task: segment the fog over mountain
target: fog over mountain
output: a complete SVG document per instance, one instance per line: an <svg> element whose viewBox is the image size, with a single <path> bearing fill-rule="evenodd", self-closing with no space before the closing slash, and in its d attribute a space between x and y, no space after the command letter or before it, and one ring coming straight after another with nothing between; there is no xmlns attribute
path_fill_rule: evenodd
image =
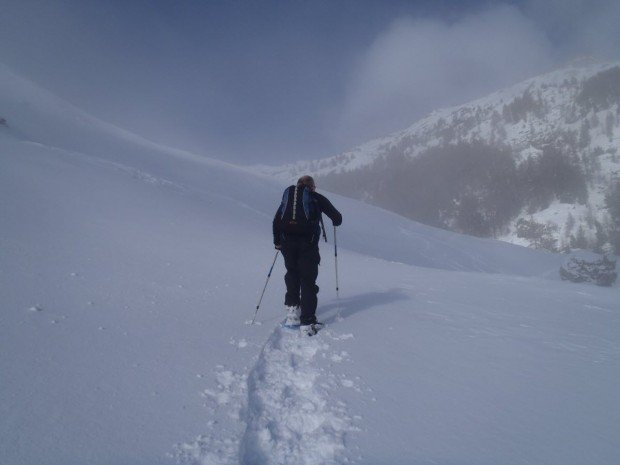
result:
<svg viewBox="0 0 620 465"><path fill-rule="evenodd" d="M401 129L438 108L459 105L549 70L574 58L591 55L604 59L618 59L620 4L614 0L389 0L346 0L335 2L268 1L187 1L177 5L163 0L112 1L108 0L3 0L0 4L0 61L24 76L97 117L158 142L233 162L278 164L320 158L342 152L368 140Z"/></svg>
<svg viewBox="0 0 620 465"><path fill-rule="evenodd" d="M434 112L403 131L375 140L335 157L265 170L286 178L294 178L298 173L313 172L322 185L331 190L387 208L421 222L459 232L485 237L494 237L524 245L556 251L583 248L605 251L620 250L618 227L620 223L620 154L620 64L592 62L585 60L521 83L467 104Z"/></svg>

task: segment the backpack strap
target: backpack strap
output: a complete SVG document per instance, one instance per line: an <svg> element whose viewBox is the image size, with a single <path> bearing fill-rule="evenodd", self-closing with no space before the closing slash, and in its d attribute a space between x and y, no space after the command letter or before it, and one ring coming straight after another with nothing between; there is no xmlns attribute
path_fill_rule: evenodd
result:
<svg viewBox="0 0 620 465"><path fill-rule="evenodd" d="M295 186L297 187L294 187L293 201L292 212L292 220L294 221L296 220L297 206L298 200L299 186ZM305 210L305 204L304 206L304 212Z"/></svg>

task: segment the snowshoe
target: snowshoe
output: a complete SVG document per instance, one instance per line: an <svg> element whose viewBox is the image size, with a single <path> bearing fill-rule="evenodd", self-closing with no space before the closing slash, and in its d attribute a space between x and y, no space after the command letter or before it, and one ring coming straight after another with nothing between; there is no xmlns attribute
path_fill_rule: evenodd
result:
<svg viewBox="0 0 620 465"><path fill-rule="evenodd" d="M300 332L302 336L312 336L317 334L319 330L320 330L324 327L323 323L318 322L313 324L307 325L301 325L300 328Z"/></svg>

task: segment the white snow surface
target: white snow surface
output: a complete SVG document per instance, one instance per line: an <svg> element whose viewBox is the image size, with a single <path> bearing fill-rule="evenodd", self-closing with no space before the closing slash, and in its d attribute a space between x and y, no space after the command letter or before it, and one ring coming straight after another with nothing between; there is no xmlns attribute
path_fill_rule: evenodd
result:
<svg viewBox="0 0 620 465"><path fill-rule="evenodd" d="M275 254L271 242L271 221L285 184L228 164L154 144L91 117L0 67L0 110L8 125L0 127L0 464L142 464L608 464L620 463L620 405L618 401L620 314L619 289L565 283L557 277L563 257L495 241L475 239L423 226L382 210L326 193L345 218L338 232L339 299L336 294L333 241L323 244L318 315L327 327L311 339L279 326L284 317L282 257L278 257L254 326L249 324Z"/></svg>

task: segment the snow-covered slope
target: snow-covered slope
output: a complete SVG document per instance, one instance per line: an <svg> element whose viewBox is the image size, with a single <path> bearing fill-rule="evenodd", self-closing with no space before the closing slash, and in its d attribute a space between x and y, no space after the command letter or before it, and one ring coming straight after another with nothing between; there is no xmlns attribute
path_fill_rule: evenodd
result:
<svg viewBox="0 0 620 465"><path fill-rule="evenodd" d="M368 142L347 152L323 159L304 161L278 167L261 166L266 173L286 178L293 177L304 172L311 172L319 176L356 170L372 163L379 157L387 154L399 147L409 156L415 156L429 148L448 142L453 142L459 139L493 141L499 140L519 149L523 157L530 155L531 144L535 138L544 138L544 134L552 132L560 126L566 126L566 106L571 106L580 88L579 84L598 73L619 66L620 63L576 63L544 75L529 79L511 87L493 93L483 98L454 107L437 110L403 130ZM493 113L498 112L501 121L504 106L523 96L526 91L545 102L553 102L553 106L545 117L538 120L533 128L528 125L528 120L506 121L506 134L501 136L497 134L499 121L493 122ZM455 126L453 131L445 130L451 125Z"/></svg>
<svg viewBox="0 0 620 465"><path fill-rule="evenodd" d="M559 257L493 241L474 239L420 225L380 209L328 194L346 220L338 232L340 299L336 299L332 244L323 244L318 314L329 326L311 340L279 329L283 296L282 263L279 257L255 325L248 326L274 254L269 227L283 185L234 166L154 145L89 117L11 74L10 96L0 89L0 100L13 102L0 138L0 462L15 464L293 463L616 463L620 413L616 399L619 329L618 290L567 284L556 279Z"/></svg>
<svg viewBox="0 0 620 465"><path fill-rule="evenodd" d="M532 202L526 198L521 209L505 224L494 224L496 238L522 245L540 247L541 238L529 237L517 228L520 220L532 221L547 229L549 248L564 249L572 247L601 247L601 232L608 234L615 228L604 199L613 183L620 183L620 136L620 62L598 63L582 61L528 80L475 101L455 107L436 111L402 131L371 141L343 154L323 159L277 167L256 167L262 172L285 178L292 178L302 173L312 173L332 189L399 212L415 219L416 215L391 200L384 200L386 190L406 191L403 186L386 182L362 182L360 187L350 188L355 179L381 178L387 175L383 169L402 157L409 160L447 146L474 144L500 149L510 154L517 165L523 167L523 161L540 159L545 148L553 147L584 176L583 194L561 192L548 202ZM520 189L526 196L537 188L526 175L515 179L505 178L506 184L521 183ZM451 217L441 225L449 229L458 230ZM420 201L413 196L409 202ZM564 181L564 188L572 181ZM482 215L495 215L482 211ZM384 160L378 167L373 165ZM555 180L547 179L549 185Z"/></svg>

